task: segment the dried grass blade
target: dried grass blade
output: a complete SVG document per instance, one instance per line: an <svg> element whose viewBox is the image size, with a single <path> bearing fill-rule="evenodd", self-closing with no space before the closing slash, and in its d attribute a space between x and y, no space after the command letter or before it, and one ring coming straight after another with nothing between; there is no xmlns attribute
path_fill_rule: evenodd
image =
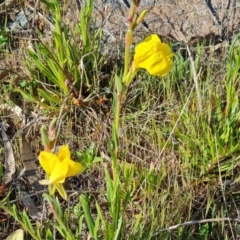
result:
<svg viewBox="0 0 240 240"><path fill-rule="evenodd" d="M8 183L11 181L12 181L12 176L15 172L16 171L14 154L13 151L11 144L5 131L6 131L6 125L5 127L2 123L0 126L0 130L2 139L4 145L5 157L5 170L3 176L3 183L7 184Z"/></svg>

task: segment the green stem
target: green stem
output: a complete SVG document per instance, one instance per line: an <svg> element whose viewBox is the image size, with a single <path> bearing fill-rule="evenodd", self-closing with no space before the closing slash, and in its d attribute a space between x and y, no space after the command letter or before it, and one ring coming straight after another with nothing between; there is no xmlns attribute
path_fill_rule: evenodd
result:
<svg viewBox="0 0 240 240"><path fill-rule="evenodd" d="M125 57L124 61L125 59L124 64L124 70L123 79L125 78L128 72L129 68L130 51L130 45L129 47L126 43L125 45Z"/></svg>
<svg viewBox="0 0 240 240"><path fill-rule="evenodd" d="M123 93L118 92L117 95L117 103L116 107L115 120L115 126L118 134L119 126L120 117L121 101L122 96L121 94Z"/></svg>
<svg viewBox="0 0 240 240"><path fill-rule="evenodd" d="M50 185L48 186L49 188L49 193L51 197L55 197L54 196L56 190L56 187L54 185Z"/></svg>
<svg viewBox="0 0 240 240"><path fill-rule="evenodd" d="M134 9L135 7L133 2L132 2L129 13L128 20L128 29L125 38L125 53L124 66L124 70L123 79L125 78L129 70L129 65L131 57L130 58L131 51L130 46L131 48L132 42L132 34L129 33L132 33L133 31L133 20L135 13ZM131 37L129 36L130 35L131 35Z"/></svg>
<svg viewBox="0 0 240 240"><path fill-rule="evenodd" d="M114 118L115 124L115 132L117 136L116 146L115 147L114 151L113 168L113 177L114 181L116 179L117 169L117 163L118 147L118 139L119 135L118 137L119 128L120 116L121 104L122 94L121 92L117 92L116 106L115 113L115 120Z"/></svg>

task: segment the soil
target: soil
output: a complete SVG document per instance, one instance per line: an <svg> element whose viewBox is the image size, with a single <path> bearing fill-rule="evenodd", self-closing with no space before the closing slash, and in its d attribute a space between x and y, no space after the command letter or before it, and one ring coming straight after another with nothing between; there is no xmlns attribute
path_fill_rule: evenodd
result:
<svg viewBox="0 0 240 240"><path fill-rule="evenodd" d="M149 10L144 22L141 27L137 28L137 36L141 38L153 32L169 39L173 39L190 43L202 38L214 38L220 41L230 38L239 31L240 19L240 0L231 0L227 1L217 0L160 0L156 1L152 0L141 0L140 9L149 9ZM104 26L104 32L112 41L117 38L122 38L122 33L126 28L126 20L128 13L128 9L130 0L104 0L95 0L95 8L97 19L97 23Z"/></svg>

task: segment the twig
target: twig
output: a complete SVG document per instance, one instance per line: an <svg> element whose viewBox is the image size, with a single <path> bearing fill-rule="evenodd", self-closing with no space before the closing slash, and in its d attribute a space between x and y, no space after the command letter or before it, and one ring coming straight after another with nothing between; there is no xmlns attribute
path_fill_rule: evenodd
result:
<svg viewBox="0 0 240 240"><path fill-rule="evenodd" d="M53 30L55 26L45 17L39 12L36 12L35 6L34 8L28 4L26 3L25 5L31 10L35 13L48 24L51 30Z"/></svg>
<svg viewBox="0 0 240 240"><path fill-rule="evenodd" d="M15 163L15 159L12 146L7 135L5 131L6 130L6 126L2 123L0 123L0 132L3 144L4 144L5 158L5 170L2 177L2 181L6 184L12 181L12 177L16 170Z"/></svg>
<svg viewBox="0 0 240 240"><path fill-rule="evenodd" d="M32 28L34 26L36 18L36 16L38 13L37 14L37 9L39 5L39 0L36 0L34 7L34 13L32 23Z"/></svg>
<svg viewBox="0 0 240 240"><path fill-rule="evenodd" d="M205 3L207 7L209 13L212 18L214 23L215 23L215 27L216 25L219 30L221 35L222 30L222 26L221 26L222 24L221 22L221 25L220 25L218 20L215 14L215 12L210 6L208 2L208 1L205 0Z"/></svg>
<svg viewBox="0 0 240 240"><path fill-rule="evenodd" d="M171 226L172 227L162 229L154 233L151 237L155 237L156 236L160 233L162 232L171 231L177 229L179 227L190 225L196 224L200 224L212 222L228 221L233 221L240 222L240 218L230 218L226 217L224 218L215 218L200 220L190 221Z"/></svg>

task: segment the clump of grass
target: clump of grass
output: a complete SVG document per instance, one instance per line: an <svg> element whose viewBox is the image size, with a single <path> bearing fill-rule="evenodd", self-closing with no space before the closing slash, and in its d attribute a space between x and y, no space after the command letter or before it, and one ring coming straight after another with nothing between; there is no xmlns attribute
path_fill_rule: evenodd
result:
<svg viewBox="0 0 240 240"><path fill-rule="evenodd" d="M25 59L26 64L32 79L26 82L24 87L19 89L17 87L15 90L20 92L24 98L31 102L36 102L42 107L49 109L56 110L62 105L63 101L67 101L68 104L82 105L90 99L90 95L99 89L99 81L95 80L97 75L102 66L100 52L101 30L97 30L90 32L90 27L93 4L92 0L87 1L80 12L80 20L78 26L73 29L68 29L68 26L63 24L62 17L61 5L59 1L43 1L42 2L52 14L54 21L53 38L52 42L47 40L43 37L39 36L39 42L35 45L33 49L28 49L28 54Z"/></svg>

